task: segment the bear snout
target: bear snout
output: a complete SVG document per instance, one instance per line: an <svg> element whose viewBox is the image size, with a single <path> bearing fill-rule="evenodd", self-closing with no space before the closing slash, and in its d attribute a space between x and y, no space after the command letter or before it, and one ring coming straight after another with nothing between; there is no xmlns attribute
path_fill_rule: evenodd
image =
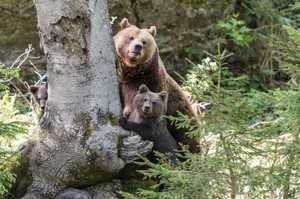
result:
<svg viewBox="0 0 300 199"><path fill-rule="evenodd" d="M40 99L39 102L41 109L44 110L46 105L46 99Z"/></svg>
<svg viewBox="0 0 300 199"><path fill-rule="evenodd" d="M140 42L136 41L135 41L131 43L129 47L129 51L128 55L131 57L136 57L140 56L142 52L143 46Z"/></svg>
<svg viewBox="0 0 300 199"><path fill-rule="evenodd" d="M140 44L135 44L134 49L135 52L140 52L141 51L143 46Z"/></svg>
<svg viewBox="0 0 300 199"><path fill-rule="evenodd" d="M152 112L151 111L151 107L147 104L146 104L142 107L142 111L147 114L148 113Z"/></svg>

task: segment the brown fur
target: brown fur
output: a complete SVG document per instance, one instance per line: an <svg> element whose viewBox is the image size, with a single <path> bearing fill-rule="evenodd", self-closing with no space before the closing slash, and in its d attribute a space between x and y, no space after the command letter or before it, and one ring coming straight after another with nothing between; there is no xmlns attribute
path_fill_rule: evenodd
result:
<svg viewBox="0 0 300 199"><path fill-rule="evenodd" d="M173 164L176 164L176 157L175 153L178 148L177 142L167 129L167 124L165 118L162 117L166 112L168 97L168 93L164 91L157 93L151 92L146 85L142 84L139 88L138 92L135 96L133 101L134 105L134 109L130 116L128 120L125 118L121 118L118 123L125 129L134 131L140 135L144 140L148 140L152 141L154 145L152 150L156 150L162 153L168 153L169 156Z"/></svg>
<svg viewBox="0 0 300 199"><path fill-rule="evenodd" d="M45 109L48 97L48 84L46 83L41 84L36 86L30 86L30 91L33 95L33 96L38 104L39 104L40 108L44 111L44 109Z"/></svg>
<svg viewBox="0 0 300 199"><path fill-rule="evenodd" d="M121 87L123 110L123 116L128 117L133 109L133 99L137 92L140 85L143 84L147 85L152 92L160 92L164 90L169 93L168 105L167 110L167 115L175 116L178 111L187 115L192 118L195 114L187 97L179 86L169 75L166 71L165 67L160 57L156 43L153 37L156 33L156 28L153 26L148 29L140 29L133 25L129 24L128 19L123 19L120 25L122 29L114 36L114 40L119 62L118 75ZM190 145L192 151L196 152L198 149L197 143L192 139L186 136L183 131L170 126L169 128L176 141L185 144ZM146 41L146 45L142 45L143 47L140 54L133 58L128 55L131 50L133 49L135 44L143 44L143 41Z"/></svg>

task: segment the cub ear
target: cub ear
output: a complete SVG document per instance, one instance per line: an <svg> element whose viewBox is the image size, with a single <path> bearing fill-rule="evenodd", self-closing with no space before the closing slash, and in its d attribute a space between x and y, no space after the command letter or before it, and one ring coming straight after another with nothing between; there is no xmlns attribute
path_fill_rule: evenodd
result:
<svg viewBox="0 0 300 199"><path fill-rule="evenodd" d="M156 36L157 32L156 26L151 26L148 30L148 31L153 37Z"/></svg>
<svg viewBox="0 0 300 199"><path fill-rule="evenodd" d="M38 91L39 87L40 86L30 86L30 91L33 95L34 94Z"/></svg>
<svg viewBox="0 0 300 199"><path fill-rule="evenodd" d="M149 89L145 84L141 84L143 85L140 85L138 92L138 93L143 94L141 93L145 93L149 91Z"/></svg>
<svg viewBox="0 0 300 199"><path fill-rule="evenodd" d="M123 18L119 24L121 28L121 30L122 30L130 26L131 24L129 22L127 18Z"/></svg>
<svg viewBox="0 0 300 199"><path fill-rule="evenodd" d="M159 95L163 102L164 100L166 102L168 98L168 93L165 91L163 91L159 93Z"/></svg>

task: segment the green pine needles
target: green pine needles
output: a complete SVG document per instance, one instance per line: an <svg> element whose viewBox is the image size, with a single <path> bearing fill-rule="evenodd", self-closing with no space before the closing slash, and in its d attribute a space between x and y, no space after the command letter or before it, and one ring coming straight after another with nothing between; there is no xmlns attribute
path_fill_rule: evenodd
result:
<svg viewBox="0 0 300 199"><path fill-rule="evenodd" d="M10 88L8 83L11 78L18 77L18 70L7 68L1 65L0 72L1 79L0 86L0 95L2 96L0 100L0 163L0 198L5 198L7 193L9 189L15 181L16 177L14 173L12 173L12 169L17 167L18 161L18 153L13 146L13 142L16 138L18 134L25 133L27 132L27 123L21 122L18 116L18 111L15 106L16 102L16 96L9 90Z"/></svg>

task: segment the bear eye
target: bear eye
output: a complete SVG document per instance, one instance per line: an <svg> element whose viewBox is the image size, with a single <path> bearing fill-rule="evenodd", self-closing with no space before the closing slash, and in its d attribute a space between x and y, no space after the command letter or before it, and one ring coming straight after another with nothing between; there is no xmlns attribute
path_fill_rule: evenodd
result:
<svg viewBox="0 0 300 199"><path fill-rule="evenodd" d="M129 36L129 41L135 40L134 39L134 37L132 35L130 38Z"/></svg>

